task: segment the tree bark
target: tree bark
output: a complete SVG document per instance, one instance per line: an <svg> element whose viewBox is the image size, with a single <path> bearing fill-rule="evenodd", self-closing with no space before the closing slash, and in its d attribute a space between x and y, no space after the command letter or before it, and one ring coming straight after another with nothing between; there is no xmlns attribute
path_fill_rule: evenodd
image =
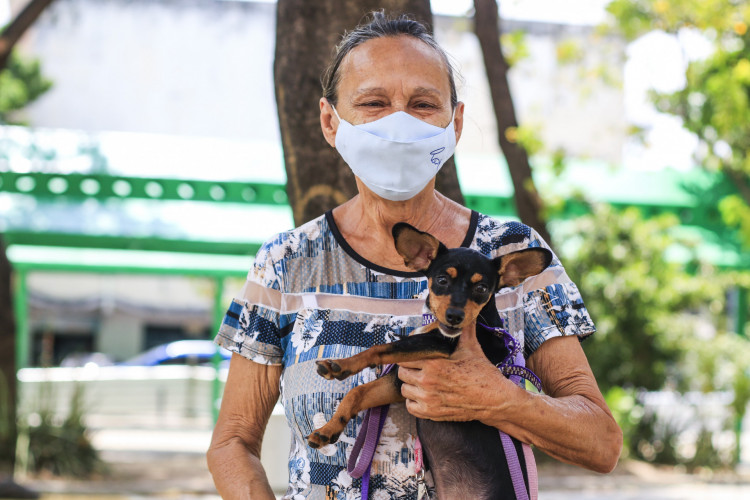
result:
<svg viewBox="0 0 750 500"><path fill-rule="evenodd" d="M409 14L412 18L431 26L432 18L429 0L320 0L312 2L305 0L277 0L276 45L274 65L275 90L287 178L287 192L295 223L299 225L346 201L356 194L354 176L339 154L326 143L320 129L318 101L322 95L320 78L330 61L335 46L345 31L350 30L360 23L369 12L382 9L389 15ZM453 161L443 166L438 175L436 186L445 195L463 204Z"/></svg>
<svg viewBox="0 0 750 500"><path fill-rule="evenodd" d="M480 43L497 123L499 144L507 162L515 192L515 204L518 215L522 222L533 228L551 245L550 237L543 214L543 203L535 187L532 176L528 156L524 148L516 142L510 140L506 135L507 130L518 126L507 76L509 66L503 55L500 40L500 20L496 0L474 0L475 12L474 18L475 32Z"/></svg>
<svg viewBox="0 0 750 500"><path fill-rule="evenodd" d="M11 52L17 42L26 31L36 20L41 14L54 0L30 0L22 10L2 32L0 35L0 71L5 68Z"/></svg>

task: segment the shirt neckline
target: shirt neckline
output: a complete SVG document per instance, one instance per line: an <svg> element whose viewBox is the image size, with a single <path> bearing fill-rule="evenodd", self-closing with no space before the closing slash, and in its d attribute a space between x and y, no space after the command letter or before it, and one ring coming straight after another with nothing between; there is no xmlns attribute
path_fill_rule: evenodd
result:
<svg viewBox="0 0 750 500"><path fill-rule="evenodd" d="M363 257L352 248L344 238L336 224L331 209L324 214L328 225L336 241L347 254L359 263L372 270L381 273L401 277L407 277L411 278L424 277L423 273L411 271L404 271L391 269L376 264ZM474 240L479 216L478 212L471 210L470 223L468 230L460 247L468 248Z"/></svg>

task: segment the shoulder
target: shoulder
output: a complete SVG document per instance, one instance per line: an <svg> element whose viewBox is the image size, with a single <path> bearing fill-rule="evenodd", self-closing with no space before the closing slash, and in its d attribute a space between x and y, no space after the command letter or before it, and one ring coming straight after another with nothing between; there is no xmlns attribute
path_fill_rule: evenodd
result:
<svg viewBox="0 0 750 500"><path fill-rule="evenodd" d="M320 245L329 238L330 232L325 216L321 216L293 229L277 233L263 243L256 256L256 261L265 264L269 262L278 262L286 259L290 259L300 255L305 249L316 245Z"/></svg>
<svg viewBox="0 0 750 500"><path fill-rule="evenodd" d="M271 237L262 244L256 255L250 277L253 281L260 282L266 286L277 288L272 282L277 280L279 275L286 267L289 262L298 258L311 255L311 249L322 249L327 247L327 241L331 238L330 229L324 216L320 216L296 228L278 233Z"/></svg>
<svg viewBox="0 0 750 500"><path fill-rule="evenodd" d="M503 221L480 213L477 222L474 244L478 250L487 255L495 256L522 249L536 247L550 248L548 244L541 238L533 228L517 221Z"/></svg>

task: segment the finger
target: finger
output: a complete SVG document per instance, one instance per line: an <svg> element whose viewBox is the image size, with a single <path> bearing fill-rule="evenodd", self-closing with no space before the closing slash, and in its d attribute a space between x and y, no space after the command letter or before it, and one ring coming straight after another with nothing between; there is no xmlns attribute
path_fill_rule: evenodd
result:
<svg viewBox="0 0 750 500"><path fill-rule="evenodd" d="M423 390L419 387L415 385L404 383L401 387L401 393L404 398L408 400L417 401L421 400L423 398L424 394Z"/></svg>
<svg viewBox="0 0 750 500"><path fill-rule="evenodd" d="M417 418L427 419L436 421L455 420L465 420L454 414L456 412L445 411L442 409L434 409L430 410L424 403L418 400L406 400L406 410L412 415Z"/></svg>
<svg viewBox="0 0 750 500"><path fill-rule="evenodd" d="M418 361L414 361L402 362L398 363L399 369L403 368L416 369L421 369L424 362L423 360L416 360Z"/></svg>
<svg viewBox="0 0 750 500"><path fill-rule="evenodd" d="M398 378L405 384L415 384L417 381L417 377L420 370L410 368L399 365Z"/></svg>
<svg viewBox="0 0 750 500"><path fill-rule="evenodd" d="M426 418L425 414L422 410L421 405L417 401L413 400L407 399L405 403L406 403L406 408L409 413L415 417L420 418Z"/></svg>

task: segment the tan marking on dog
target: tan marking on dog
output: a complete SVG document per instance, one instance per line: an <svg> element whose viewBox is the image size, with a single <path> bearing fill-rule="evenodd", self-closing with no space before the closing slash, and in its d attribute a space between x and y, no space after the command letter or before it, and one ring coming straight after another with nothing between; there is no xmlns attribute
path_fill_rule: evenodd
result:
<svg viewBox="0 0 750 500"><path fill-rule="evenodd" d="M446 311L448 307L450 307L450 295L435 295L431 294L429 297L429 307L435 316L438 321L444 324L448 324L446 317Z"/></svg>
<svg viewBox="0 0 750 500"><path fill-rule="evenodd" d="M446 272L450 277L454 279L457 277L458 273L457 269L454 267L450 267L446 269Z"/></svg>
<svg viewBox="0 0 750 500"><path fill-rule="evenodd" d="M430 300L429 307L439 322L448 325L449 323L446 318L446 312L450 305L450 295L444 295L438 296L436 295L430 295ZM462 328L467 324L475 320L486 303L486 302L479 304L471 300L468 300L463 308L465 316L464 320L459 324L450 326L457 328Z"/></svg>
<svg viewBox="0 0 750 500"><path fill-rule="evenodd" d="M479 304L471 300L468 300L464 308L465 317L464 321L459 325L462 327L471 322L475 320L486 303Z"/></svg>
<svg viewBox="0 0 750 500"><path fill-rule="evenodd" d="M476 283L480 282L483 278L483 275L479 274L480 273L476 273L470 278L471 283Z"/></svg>

